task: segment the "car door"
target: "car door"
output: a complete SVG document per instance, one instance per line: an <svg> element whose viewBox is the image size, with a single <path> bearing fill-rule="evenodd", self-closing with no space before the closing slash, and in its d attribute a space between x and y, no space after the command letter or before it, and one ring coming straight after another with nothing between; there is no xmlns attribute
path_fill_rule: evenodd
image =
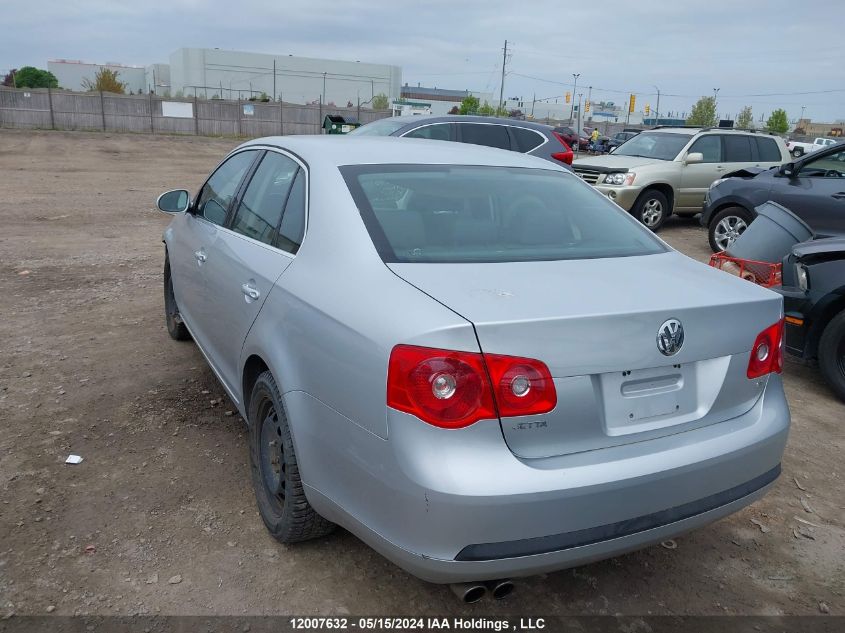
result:
<svg viewBox="0 0 845 633"><path fill-rule="evenodd" d="M494 124L470 123L458 123L457 128L458 136L457 140L463 143L480 145L508 150L512 149L510 137L506 126Z"/></svg>
<svg viewBox="0 0 845 633"><path fill-rule="evenodd" d="M780 176L773 179L775 183L770 197L792 211L807 223L818 236L845 235L845 148L837 152L822 151L807 159L793 176Z"/></svg>
<svg viewBox="0 0 845 633"><path fill-rule="evenodd" d="M209 351L221 379L233 394L238 392L240 354L244 340L275 282L291 263L304 234L306 176L303 166L291 156L277 151L267 151L236 201L228 228L220 230L213 246L213 259L209 258L207 275L213 284L209 297Z"/></svg>
<svg viewBox="0 0 845 633"><path fill-rule="evenodd" d="M174 234L168 251L175 294L181 315L198 345L205 351L208 347L208 283L205 273L211 254L211 247L219 230L226 222L231 204L241 183L259 152L250 149L232 154L219 165L205 183Z"/></svg>
<svg viewBox="0 0 845 633"><path fill-rule="evenodd" d="M435 140L454 141L455 137L454 126L449 123L435 123L421 126L403 134L402 137L413 138L421 138Z"/></svg>
<svg viewBox="0 0 845 633"><path fill-rule="evenodd" d="M721 176L727 170L722 157L722 135L716 134L707 134L701 136L693 142L685 154L702 153L703 161L699 163L688 163L683 166L681 177L681 185L675 205L676 210L701 210L705 195L711 184Z"/></svg>

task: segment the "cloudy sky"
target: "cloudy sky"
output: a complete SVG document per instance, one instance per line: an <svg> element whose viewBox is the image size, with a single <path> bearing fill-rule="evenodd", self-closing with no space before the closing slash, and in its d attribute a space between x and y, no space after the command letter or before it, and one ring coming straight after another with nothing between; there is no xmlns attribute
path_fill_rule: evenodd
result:
<svg viewBox="0 0 845 633"><path fill-rule="evenodd" d="M655 85L661 88L661 111L687 112L696 99L718 88L719 111L724 115L734 114L744 105L752 105L756 118L782 106L794 120L806 105L805 116L821 122L845 117L845 41L841 38L842 0L747 0L743 2L705 2L697 0L604 0L600 2L461 0L331 2L327 0L303 2L247 0L2 0L0 70L27 65L46 67L47 59L62 58L144 65L168 60L170 52L179 47L209 47L378 62L402 66L404 83L499 93L503 40L513 43L504 93L528 100L561 96L571 88L572 73L580 73L579 87L592 86L593 100L625 101L629 92L638 94L638 106L648 102L655 108Z"/></svg>

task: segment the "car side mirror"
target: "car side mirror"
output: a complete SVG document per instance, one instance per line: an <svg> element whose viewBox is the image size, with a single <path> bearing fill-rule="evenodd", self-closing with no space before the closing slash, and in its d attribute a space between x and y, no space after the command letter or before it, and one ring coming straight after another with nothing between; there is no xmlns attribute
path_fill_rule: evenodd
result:
<svg viewBox="0 0 845 633"><path fill-rule="evenodd" d="M685 158L685 164L695 164L704 162L703 153L697 152L693 152L687 154Z"/></svg>
<svg viewBox="0 0 845 633"><path fill-rule="evenodd" d="M190 195L187 190L180 189L168 191L159 196L156 203L159 210L165 213L174 214L185 212L188 208L190 203Z"/></svg>
<svg viewBox="0 0 845 633"><path fill-rule="evenodd" d="M792 177L796 175L796 167L795 163L790 162L783 165L778 169L778 173L783 176L788 177Z"/></svg>

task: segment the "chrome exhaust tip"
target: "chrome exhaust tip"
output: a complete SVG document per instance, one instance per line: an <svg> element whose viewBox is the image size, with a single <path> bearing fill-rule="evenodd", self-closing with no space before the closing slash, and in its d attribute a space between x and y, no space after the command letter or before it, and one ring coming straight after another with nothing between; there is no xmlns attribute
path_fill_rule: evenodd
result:
<svg viewBox="0 0 845 633"><path fill-rule="evenodd" d="M465 604L470 604L478 602L484 597L487 592L487 588L484 583L476 582L469 582L467 583L456 583L450 584L450 588L455 595Z"/></svg>
<svg viewBox="0 0 845 633"><path fill-rule="evenodd" d="M514 589L514 583L509 579L502 579L498 580L485 582L487 588L495 600L500 600L506 597L512 593Z"/></svg>

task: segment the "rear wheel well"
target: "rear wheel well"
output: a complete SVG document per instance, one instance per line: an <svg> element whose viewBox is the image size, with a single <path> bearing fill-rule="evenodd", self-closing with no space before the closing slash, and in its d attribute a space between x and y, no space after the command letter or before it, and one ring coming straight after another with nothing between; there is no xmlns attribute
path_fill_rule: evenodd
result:
<svg viewBox="0 0 845 633"><path fill-rule="evenodd" d="M242 401L246 410L254 386L258 378L261 374L269 369L267 365L261 357L257 355L251 355L247 360L244 366L242 382Z"/></svg>
<svg viewBox="0 0 845 633"><path fill-rule="evenodd" d="M845 310L845 296L841 296L826 306L819 317L812 326L805 350L805 357L814 359L818 357L818 348L820 340L825 329L830 322L836 315Z"/></svg>

